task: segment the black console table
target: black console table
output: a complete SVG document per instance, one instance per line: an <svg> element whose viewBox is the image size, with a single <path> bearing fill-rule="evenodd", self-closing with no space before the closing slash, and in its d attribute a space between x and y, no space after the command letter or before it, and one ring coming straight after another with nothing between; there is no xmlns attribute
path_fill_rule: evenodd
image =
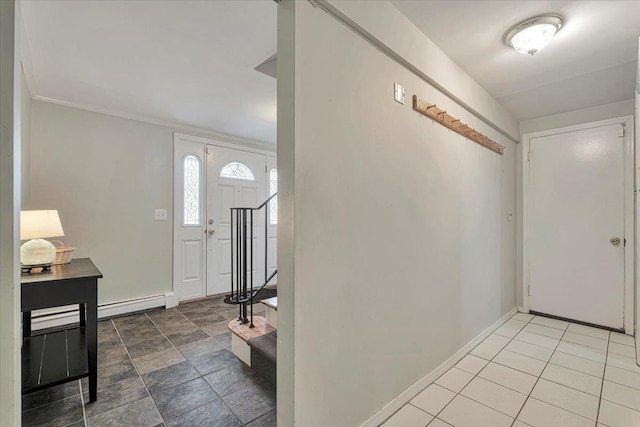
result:
<svg viewBox="0 0 640 427"><path fill-rule="evenodd" d="M29 273L21 275L21 309L23 316L22 379L22 393L25 394L89 376L89 392L90 402L96 401L97 393L97 283L102 274L88 257L74 260L68 264L52 266L51 271L39 273ZM31 310L78 304L80 309L80 323L78 327L35 335L31 334Z"/></svg>

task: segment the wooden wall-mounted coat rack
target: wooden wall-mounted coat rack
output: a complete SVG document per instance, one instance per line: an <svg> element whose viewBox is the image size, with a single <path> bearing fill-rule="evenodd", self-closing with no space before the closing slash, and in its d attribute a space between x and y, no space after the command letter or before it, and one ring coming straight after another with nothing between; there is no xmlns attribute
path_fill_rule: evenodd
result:
<svg viewBox="0 0 640 427"><path fill-rule="evenodd" d="M501 155L504 153L505 147L497 143L474 129L463 123L458 119L450 115L445 111L438 108L435 104L431 104L421 99L419 99L417 95L413 95L413 109L418 112L432 119L438 123L493 151Z"/></svg>

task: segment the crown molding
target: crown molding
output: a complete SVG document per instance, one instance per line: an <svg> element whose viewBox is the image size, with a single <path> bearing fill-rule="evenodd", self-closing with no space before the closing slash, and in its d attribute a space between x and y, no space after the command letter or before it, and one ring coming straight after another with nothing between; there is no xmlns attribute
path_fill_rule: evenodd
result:
<svg viewBox="0 0 640 427"><path fill-rule="evenodd" d="M216 131L182 124L141 115L116 111L90 105L66 101L53 98L45 97L39 95L32 98L35 100L83 110L141 122L164 127L169 128L175 132L186 132L200 136L212 138L224 142L255 148L272 152L276 152L276 144L245 138Z"/></svg>

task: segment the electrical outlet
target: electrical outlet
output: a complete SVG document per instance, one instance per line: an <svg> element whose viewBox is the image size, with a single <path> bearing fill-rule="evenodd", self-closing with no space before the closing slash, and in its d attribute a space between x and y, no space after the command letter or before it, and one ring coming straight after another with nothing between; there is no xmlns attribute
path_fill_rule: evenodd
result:
<svg viewBox="0 0 640 427"><path fill-rule="evenodd" d="M155 220L167 220L168 218L167 209L155 209L155 214L154 216Z"/></svg>
<svg viewBox="0 0 640 427"><path fill-rule="evenodd" d="M405 103L405 88L397 83L394 83L394 97L395 101L400 103L404 105Z"/></svg>

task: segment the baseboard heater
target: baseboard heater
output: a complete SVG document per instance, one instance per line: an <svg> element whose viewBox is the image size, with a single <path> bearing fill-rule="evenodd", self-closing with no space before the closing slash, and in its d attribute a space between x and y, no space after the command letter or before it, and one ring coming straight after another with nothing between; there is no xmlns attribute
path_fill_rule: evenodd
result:
<svg viewBox="0 0 640 427"><path fill-rule="evenodd" d="M106 303L98 306L98 319L103 320L123 315L151 309L166 306L169 294L156 295L115 302ZM32 313L32 330L38 330L48 329L79 322L78 308L70 308L73 306L68 306L58 310L36 313Z"/></svg>

